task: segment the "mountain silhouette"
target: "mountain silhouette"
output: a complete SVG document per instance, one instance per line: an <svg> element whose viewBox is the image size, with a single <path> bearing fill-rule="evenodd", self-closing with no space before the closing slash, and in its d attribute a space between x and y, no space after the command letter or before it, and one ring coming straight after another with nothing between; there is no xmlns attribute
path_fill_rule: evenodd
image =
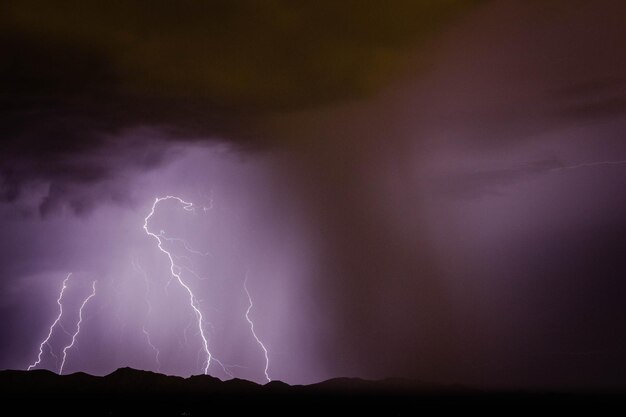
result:
<svg viewBox="0 0 626 417"><path fill-rule="evenodd" d="M501 413L540 406L543 411L552 406L556 410L575 409L579 411L586 406L608 406L612 409L622 409L626 404L625 392L544 392L486 391L460 386L435 385L409 379L392 378L376 381L354 378L337 378L309 385L290 385L280 381L273 381L263 385L237 378L224 381L211 376L202 375L185 378L129 368L121 368L108 375L101 377L80 372L61 376L46 370L20 371L10 370L0 371L0 389L5 409L18 412L10 414L57 413L64 415L175 415L179 416L255 413L266 415L343 414L411 415L429 411L458 411L479 410Z"/></svg>

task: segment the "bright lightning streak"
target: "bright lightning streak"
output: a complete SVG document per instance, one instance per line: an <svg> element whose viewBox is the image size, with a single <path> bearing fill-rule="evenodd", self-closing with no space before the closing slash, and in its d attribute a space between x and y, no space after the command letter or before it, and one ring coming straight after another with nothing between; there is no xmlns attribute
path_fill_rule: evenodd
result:
<svg viewBox="0 0 626 417"><path fill-rule="evenodd" d="M174 238L168 237L166 236L164 230L160 231L160 232L158 236L164 240L170 242L180 242L185 249L186 250L190 253L205 257L211 255L207 252L201 252L192 248L187 242L186 240L179 238Z"/></svg>
<svg viewBox="0 0 626 417"><path fill-rule="evenodd" d="M151 314L152 310L152 306L149 299L150 289L150 285L148 280L147 275L143 269L138 263L131 259L131 263L133 267L143 278L146 290L145 294L146 308L147 306L146 315L142 327L142 331L146 338L148 344L155 353L155 360L157 364L157 370L160 371L161 365L159 358L160 354L159 350L152 342L150 334L146 328L147 321Z"/></svg>
<svg viewBox="0 0 626 417"><path fill-rule="evenodd" d="M81 327L80 327L83 319L82 314L84 308L88 301L96 295L96 281L93 281L92 286L92 292L83 302L79 310L79 319L76 330L72 337L71 343L63 349L63 355L61 365L59 371L59 375L61 375L63 371L63 368L65 364L67 355L67 351L73 347L76 341L77 336L80 332Z"/></svg>
<svg viewBox="0 0 626 417"><path fill-rule="evenodd" d="M146 234L157 240L159 250L168 256L170 264L170 273L187 292L189 296L189 300L190 306L196 314L199 332L202 339L203 347L206 354L206 364L204 368L204 374L208 374L208 370L211 362L212 356L208 346L208 342L203 330L203 316L197 305L196 298L189 286L183 280L181 276L181 268L175 263L173 255L163 247L163 240L171 239L163 237L163 233L156 234L150 231L148 227L148 222L155 212L157 206L160 202L168 200L176 200L182 205L184 210L189 211L193 211L193 204L185 201L177 196L168 196L162 197L157 197L152 205L150 213L145 217L143 227Z"/></svg>
<svg viewBox="0 0 626 417"><path fill-rule="evenodd" d="M160 352L158 348L152 343L150 333L146 330L145 325L142 327L142 331L146 337L147 342L148 344L152 349L155 353L155 358L158 367L157 370L160 371L161 366L159 358L160 354Z"/></svg>
<svg viewBox="0 0 626 417"><path fill-rule="evenodd" d="M41 361L41 357L43 353L43 349L46 344L50 351L53 356L52 349L49 344L50 339L54 328L59 322L63 314L63 310L61 302L64 292L67 287L67 282L72 274L73 273L69 273L62 283L62 287L57 300L57 303L59 307L59 311L58 315L50 327L48 335L40 345L39 352L37 359L34 363L28 366L27 370L30 370L38 365Z"/></svg>
<svg viewBox="0 0 626 417"><path fill-rule="evenodd" d="M256 341L264 352L265 360L265 366L264 373L266 378L268 382L272 382L268 374L269 363L268 352L266 348L257 335L254 329L254 322L250 319L249 314L253 307L253 303L252 298L249 291L247 287L247 281L248 277L247 274L244 280L244 289L247 295L249 301L249 305L245 314L245 317L248 322L250 326L251 332Z"/></svg>
<svg viewBox="0 0 626 417"><path fill-rule="evenodd" d="M220 366L223 370L225 374L227 374L230 378L234 378L234 376L227 368L231 366L227 365L226 365L220 361L216 358L213 358Z"/></svg>

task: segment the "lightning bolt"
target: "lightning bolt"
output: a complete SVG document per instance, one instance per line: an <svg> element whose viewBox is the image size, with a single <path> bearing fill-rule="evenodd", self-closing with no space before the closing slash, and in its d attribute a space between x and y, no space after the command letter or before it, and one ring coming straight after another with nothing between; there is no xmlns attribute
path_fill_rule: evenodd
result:
<svg viewBox="0 0 626 417"><path fill-rule="evenodd" d="M170 252L163 248L163 240L172 239L164 237L162 232L157 234L150 231L148 227L148 223L150 219L154 214L157 206L160 202L170 200L175 200L182 205L182 208L187 211L193 211L193 204L185 201L177 196L169 196L162 197L157 197L152 205L150 213L145 217L144 221L143 228L147 235L152 237L157 241L157 245L160 251L164 253L169 259L171 274L188 294L189 298L189 305L196 315L198 328L202 341L203 348L206 355L206 360L204 370L204 375L208 374L208 370L211 362L212 356L208 346L208 342L204 332L203 323L203 316L197 304L197 300L192 290L184 281L181 276L182 268L175 264L174 257Z"/></svg>
<svg viewBox="0 0 626 417"><path fill-rule="evenodd" d="M71 343L65 347L62 352L63 353L61 365L59 371L59 375L61 375L63 371L63 368L65 364L67 355L67 351L73 347L76 341L77 336L80 332L81 327L80 327L83 319L82 314L84 308L88 301L96 295L96 281L93 281L92 286L92 292L83 302L79 310L79 318L76 330L72 337Z"/></svg>
<svg viewBox="0 0 626 417"><path fill-rule="evenodd" d="M148 344L155 353L155 360L158 366L157 370L160 371L161 366L159 358L160 354L159 350L152 342L150 334L146 328L147 322L151 314L152 310L152 306L149 299L150 285L148 280L147 275L141 266L135 261L131 258L131 263L133 267L143 278L146 289L145 295L146 307L146 315L142 327L142 331L146 338Z"/></svg>
<svg viewBox="0 0 626 417"><path fill-rule="evenodd" d="M254 329L254 322L250 319L249 314L253 307L253 303L252 298L249 291L247 287L248 274L246 272L246 276L244 280L244 289L249 301L249 305L245 313L245 317L250 326L251 332L256 341L263 351L265 358L265 362L264 375L268 382L272 382L268 374L269 363L268 352L266 348L257 335Z"/></svg>
<svg viewBox="0 0 626 417"><path fill-rule="evenodd" d="M152 349L155 353L155 360L157 363L157 371L160 371L161 367L161 364L159 359L160 353L159 349L152 343L150 333L146 330L145 325L142 327L142 331L146 338L148 344Z"/></svg>
<svg viewBox="0 0 626 417"><path fill-rule="evenodd" d="M195 206L179 197L167 195L169 196L155 198L150 211L144 219L143 228L146 234L156 240L158 249L167 256L169 261L170 279L166 287L174 280L185 290L188 295L189 305L196 319L197 333L202 340L202 347L198 352L205 352L204 374L207 374L212 361L219 365L225 374L232 378L231 368L241 367L237 365L230 365L222 362L210 352L204 326L211 326L211 323L206 321L200 309L200 300L196 297L191 288L182 278L183 270L200 280L207 279L200 276L187 266L183 264L178 264L177 260L187 259L191 262L189 257L177 255L164 248L164 242L171 243L179 243L188 253L203 256L210 256L208 252L204 253L193 248L184 239L167 236L163 230L156 233L150 230L148 225L150 220L154 215L159 203L168 200L174 200L181 205L185 211L195 212ZM64 328L61 322L63 311L62 301L72 273L69 273L62 283L57 302L59 309L58 315L50 326L47 336L41 343L36 361L29 365L27 369L30 370L40 365L46 346L48 352L57 359L57 366L60 358L61 360L58 373L62 374L67 360L68 352L75 346L83 321L83 310L92 298L96 296L96 281L92 281L92 292L83 300L78 312L79 316L75 331L72 335ZM160 370L161 363L159 359L160 351L152 342L151 336L147 328L147 322L152 311L152 306L149 299L150 291L150 285L146 273L136 261L131 258L131 263L135 271L141 274L146 285L145 300L147 309L142 331L146 338L148 344L155 353L155 360ZM264 353L265 361L264 375L268 382L272 381L268 374L269 362L268 351L255 332L254 323L250 317L250 313L253 308L252 297L247 287L248 273L243 284L249 304L244 316L250 327L252 335ZM58 325L71 339L70 343L62 349L62 358L56 356L50 343L54 330ZM188 329L193 323L192 319L183 332L186 343ZM204 213L214 207L212 198L209 207L202 207Z"/></svg>
<svg viewBox="0 0 626 417"><path fill-rule="evenodd" d="M550 169L552 171L574 170L573 169L585 168L603 166L610 166L626 164L626 160L617 160L613 161L603 161L583 163L572 165L566 165L559 167Z"/></svg>
<svg viewBox="0 0 626 417"><path fill-rule="evenodd" d="M181 238L176 238L168 237L165 235L165 231L161 230L158 236L164 240L170 242L180 242L185 249L186 250L190 253L198 255L205 257L210 255L210 253L206 252L201 252L192 248L187 242L187 241Z"/></svg>
<svg viewBox="0 0 626 417"><path fill-rule="evenodd" d="M214 357L213 360L215 360L220 366L225 374L227 374L230 378L234 378L234 375L227 369L230 367L232 367L232 365L226 365Z"/></svg>
<svg viewBox="0 0 626 417"><path fill-rule="evenodd" d="M55 356L52 352L51 346L49 345L49 341L52 335L54 327L59 323L63 313L63 310L61 302L64 292L67 287L67 282L73 273L69 273L62 283L62 287L60 291L57 303L59 307L59 311L58 315L52 324L49 328L49 331L47 336L40 345L39 352L37 359L35 362L28 366L27 370L30 370L40 364L44 346L47 345L52 355Z"/></svg>

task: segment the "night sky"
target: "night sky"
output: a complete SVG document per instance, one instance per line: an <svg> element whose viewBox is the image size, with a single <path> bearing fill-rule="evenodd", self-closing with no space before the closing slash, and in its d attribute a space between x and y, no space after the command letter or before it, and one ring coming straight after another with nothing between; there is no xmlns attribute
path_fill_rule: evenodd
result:
<svg viewBox="0 0 626 417"><path fill-rule="evenodd" d="M124 366L184 376L203 373L207 359L189 294L171 274L168 257L143 227L157 197L176 196L194 205L188 209L174 198L158 203L147 230L168 239L163 246L173 255L182 280L193 293L213 360L207 372L222 379L237 377L263 382L265 361L261 343L267 348L270 378L304 384L338 376L396 377L497 388L602 388L626 387L626 5L621 0L366 1L45 1L11 0L0 3L0 347L0 369L25 369L34 362L59 309L57 302L63 281L72 272L62 299L63 312L36 366L58 372L63 351L77 328L80 306L96 284L96 295L84 306L80 333L68 353L63 373L82 371L102 376Z"/></svg>

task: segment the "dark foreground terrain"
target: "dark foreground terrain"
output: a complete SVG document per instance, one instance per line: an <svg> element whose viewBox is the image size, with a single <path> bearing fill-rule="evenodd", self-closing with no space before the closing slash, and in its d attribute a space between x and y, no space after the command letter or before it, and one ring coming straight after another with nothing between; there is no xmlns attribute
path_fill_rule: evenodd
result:
<svg viewBox="0 0 626 417"><path fill-rule="evenodd" d="M518 411L577 411L622 410L626 408L626 391L598 392L490 392L459 387L426 385L414 381L394 379L375 381L347 378L340 378L305 386L293 386L277 381L262 385L239 379L224 381L208 376L196 376L184 378L124 368L102 378L82 373L61 376L45 370L0 372L1 405L12 415L29 414L45 415L58 412L62 415L78 414L83 415L227 415L253 411L265 415L295 415L310 414L333 415L337 414L414 415L422 412L443 411L484 411L500 415Z"/></svg>

